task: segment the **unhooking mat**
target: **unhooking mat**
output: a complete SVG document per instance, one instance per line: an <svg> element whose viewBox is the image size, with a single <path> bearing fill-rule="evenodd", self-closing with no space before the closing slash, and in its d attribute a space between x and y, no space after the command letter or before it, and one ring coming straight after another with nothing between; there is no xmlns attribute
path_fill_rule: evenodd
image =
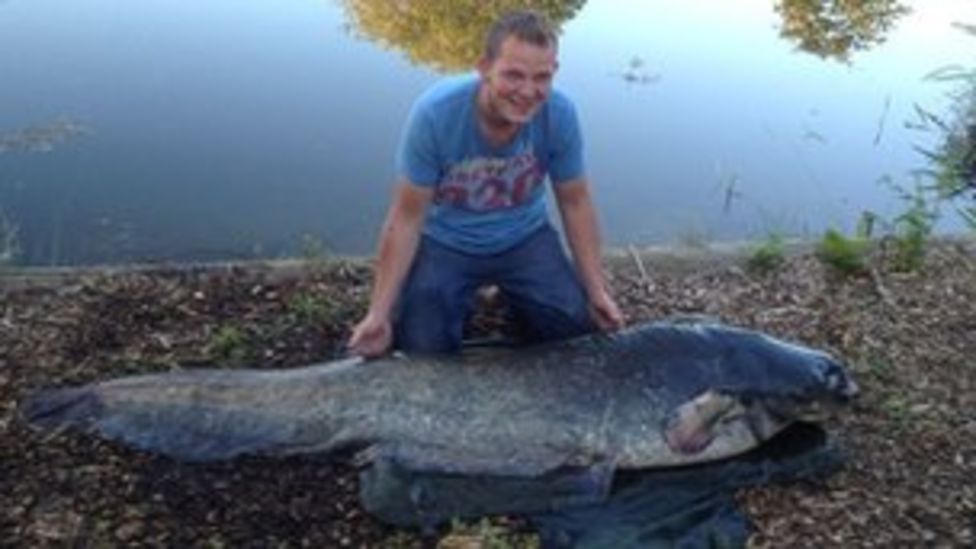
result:
<svg viewBox="0 0 976 549"><path fill-rule="evenodd" d="M557 471L539 478L479 477L413 472L389 461L380 460L360 474L360 497L365 509L386 523L429 531L454 519L467 519L490 515L525 515L538 530L544 548L589 548L593 549L743 547L751 530L748 518L735 506L734 491L757 485L824 478L843 463L842 453L824 431L815 425L798 423L758 448L736 458L688 467L618 472L608 494L600 477L607 472L596 469Z"/></svg>

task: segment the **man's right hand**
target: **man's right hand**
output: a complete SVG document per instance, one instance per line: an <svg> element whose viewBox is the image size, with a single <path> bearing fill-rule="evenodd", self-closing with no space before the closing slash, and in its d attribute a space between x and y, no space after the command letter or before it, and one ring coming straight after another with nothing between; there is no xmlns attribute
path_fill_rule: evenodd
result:
<svg viewBox="0 0 976 549"><path fill-rule="evenodd" d="M392 324L387 318L379 318L369 314L354 327L348 345L350 352L367 358L374 358L382 355L388 351L392 344Z"/></svg>

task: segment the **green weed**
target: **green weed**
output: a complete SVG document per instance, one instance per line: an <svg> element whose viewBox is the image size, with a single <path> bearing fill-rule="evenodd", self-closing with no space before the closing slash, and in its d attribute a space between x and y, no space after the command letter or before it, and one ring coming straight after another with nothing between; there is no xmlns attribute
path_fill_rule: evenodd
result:
<svg viewBox="0 0 976 549"><path fill-rule="evenodd" d="M923 264L926 246L939 216L938 209L927 196L926 189L917 184L912 191L908 191L896 185L891 186L899 193L900 199L908 205L905 211L894 219L892 239L895 245L894 268L899 271L905 272L917 270Z"/></svg>
<svg viewBox="0 0 976 549"><path fill-rule="evenodd" d="M912 419L912 414L909 401L903 395L889 395L885 400L881 402L881 409L889 420L898 428L906 427Z"/></svg>
<svg viewBox="0 0 976 549"><path fill-rule="evenodd" d="M868 363L868 368L870 372L878 378L887 379L894 373L894 365L886 359L877 358L875 359L871 359Z"/></svg>
<svg viewBox="0 0 976 549"><path fill-rule="evenodd" d="M834 229L828 229L818 244L816 250L816 255L820 261L832 268L839 273L846 276L862 274L867 271L867 256L870 242L865 239L858 237L848 237Z"/></svg>
<svg viewBox="0 0 976 549"><path fill-rule="evenodd" d="M250 344L245 333L237 327L225 325L213 332L205 346L204 351L208 358L219 363L238 364L247 361L251 354Z"/></svg>
<svg viewBox="0 0 976 549"><path fill-rule="evenodd" d="M323 238L310 234L303 234L301 241L301 257L311 263L323 263L328 260L330 256L329 247L327 243Z"/></svg>
<svg viewBox="0 0 976 549"><path fill-rule="evenodd" d="M976 231L976 206L972 207L961 207L957 210L959 214L967 225L972 231Z"/></svg>
<svg viewBox="0 0 976 549"><path fill-rule="evenodd" d="M785 255L784 240L781 235L773 233L767 236L765 240L751 251L746 261L746 265L749 270L757 273L764 274L768 273L780 267L785 262Z"/></svg>
<svg viewBox="0 0 976 549"><path fill-rule="evenodd" d="M476 523L468 524L456 520L452 522L450 533L441 540L438 547L449 548L459 548L477 547L483 549L538 549L541 545L537 534L517 532L505 526L494 523L489 518L484 518Z"/></svg>
<svg viewBox="0 0 976 549"><path fill-rule="evenodd" d="M864 210L860 216L855 234L859 238L869 240L874 237L875 228L881 219L879 215L872 211Z"/></svg>
<svg viewBox="0 0 976 549"><path fill-rule="evenodd" d="M321 325L334 318L334 310L324 298L311 292L306 291L297 294L290 299L287 303L287 310L299 320L302 324L311 325Z"/></svg>

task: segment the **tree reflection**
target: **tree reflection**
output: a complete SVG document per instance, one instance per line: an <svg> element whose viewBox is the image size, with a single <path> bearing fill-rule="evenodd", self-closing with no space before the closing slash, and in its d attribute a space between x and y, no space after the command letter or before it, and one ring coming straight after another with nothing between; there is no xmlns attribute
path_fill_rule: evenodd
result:
<svg viewBox="0 0 976 549"><path fill-rule="evenodd" d="M449 2L433 2L422 0L343 0L352 30L364 37L390 47L403 50L413 63L427 65L441 71L456 71L471 68L482 52L483 37L489 25L503 12L518 8L530 8L545 13L555 24L560 25L574 16L587 0L460 0Z"/></svg>
<svg viewBox="0 0 976 549"><path fill-rule="evenodd" d="M823 58L847 62L852 52L869 48L884 41L886 33L893 27L896 21L910 10L897 0L777 0L776 9L783 18L782 36L798 43L800 49L817 55Z"/></svg>

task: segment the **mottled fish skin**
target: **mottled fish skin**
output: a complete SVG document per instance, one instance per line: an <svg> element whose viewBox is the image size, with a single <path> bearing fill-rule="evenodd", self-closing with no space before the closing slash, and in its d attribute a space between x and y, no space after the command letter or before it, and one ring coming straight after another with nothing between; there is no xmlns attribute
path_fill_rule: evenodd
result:
<svg viewBox="0 0 976 549"><path fill-rule="evenodd" d="M359 450L367 457L382 456L419 470L475 474L536 475L565 466L581 467L650 468L699 463L732 456L754 447L800 417L806 406L845 402L857 389L842 365L824 353L747 330L716 324L648 323L610 335L599 334L517 350L480 351L459 357L395 356L369 361L350 359L289 370L193 370L122 378L75 388L43 390L29 396L20 408L24 418L42 428L72 427L184 461L215 461L246 454L279 455Z"/></svg>

